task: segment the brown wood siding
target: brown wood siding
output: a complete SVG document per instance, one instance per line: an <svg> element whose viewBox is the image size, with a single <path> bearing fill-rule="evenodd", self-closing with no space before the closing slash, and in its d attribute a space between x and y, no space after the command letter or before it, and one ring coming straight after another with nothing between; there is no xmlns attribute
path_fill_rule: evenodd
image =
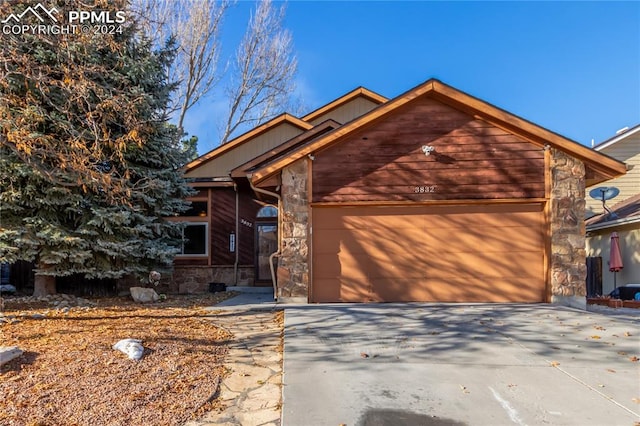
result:
<svg viewBox="0 0 640 426"><path fill-rule="evenodd" d="M210 248L211 254L211 261L213 265L229 265L235 263L235 254L229 251L229 234L235 231L235 191L231 188L220 189L216 188L211 191L211 221L210 238L211 244Z"/></svg>
<svg viewBox="0 0 640 426"><path fill-rule="evenodd" d="M240 215L239 232L238 241L240 242L239 249L239 262L243 265L253 265L256 263L255 242L255 220L257 213L261 206L257 201L252 198L250 194L240 192Z"/></svg>
<svg viewBox="0 0 640 426"><path fill-rule="evenodd" d="M212 189L212 210L211 241L212 265L230 265L235 263L235 253L229 251L229 235L236 232L235 223L236 219L235 212L236 195L234 189ZM239 216L238 233L236 237L236 248L239 252L239 265L255 265L255 217L261 206L251 195L241 190L239 197Z"/></svg>
<svg viewBox="0 0 640 426"><path fill-rule="evenodd" d="M311 296L312 302L423 301L450 302L541 302L545 300L544 235L544 218L542 205L538 203L520 204L505 204L367 207L313 207L313 241L312 246L313 278Z"/></svg>
<svg viewBox="0 0 640 426"><path fill-rule="evenodd" d="M423 98L408 104L381 120L316 154L313 166L313 202L394 201L409 201L520 198L544 198L544 152L542 148L507 132L431 99ZM433 146L436 150L427 157L422 150L423 145Z"/></svg>

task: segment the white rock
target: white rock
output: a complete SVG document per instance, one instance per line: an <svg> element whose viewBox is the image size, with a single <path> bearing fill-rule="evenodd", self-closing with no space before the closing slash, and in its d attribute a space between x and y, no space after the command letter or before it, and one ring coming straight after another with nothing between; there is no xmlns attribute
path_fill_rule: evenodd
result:
<svg viewBox="0 0 640 426"><path fill-rule="evenodd" d="M139 287L131 287L130 290L131 295L134 301L140 303L157 302L160 298L154 289Z"/></svg>
<svg viewBox="0 0 640 426"><path fill-rule="evenodd" d="M127 355L130 359L134 360L138 360L142 357L144 350L141 340L133 339L128 338L118 341L112 348L120 351Z"/></svg>
<svg viewBox="0 0 640 426"><path fill-rule="evenodd" d="M0 285L0 293L14 293L17 291L15 286L14 286L10 284L2 284L4 285Z"/></svg>
<svg viewBox="0 0 640 426"><path fill-rule="evenodd" d="M22 355L23 351L16 346L0 346L0 366Z"/></svg>

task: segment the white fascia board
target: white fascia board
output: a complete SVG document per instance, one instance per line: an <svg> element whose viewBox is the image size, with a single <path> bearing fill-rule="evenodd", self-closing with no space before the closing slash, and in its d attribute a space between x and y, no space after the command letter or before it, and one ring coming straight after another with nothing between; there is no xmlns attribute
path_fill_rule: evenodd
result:
<svg viewBox="0 0 640 426"><path fill-rule="evenodd" d="M586 226L586 230L587 232L616 227L617 226L626 225L636 223L640 223L640 216L631 216L633 217L624 218L616 220L604 222Z"/></svg>
<svg viewBox="0 0 640 426"><path fill-rule="evenodd" d="M601 143L601 144L597 145L592 149L599 151L612 145L640 131L640 125L638 125L633 128L627 130L619 135L618 135L607 141Z"/></svg>

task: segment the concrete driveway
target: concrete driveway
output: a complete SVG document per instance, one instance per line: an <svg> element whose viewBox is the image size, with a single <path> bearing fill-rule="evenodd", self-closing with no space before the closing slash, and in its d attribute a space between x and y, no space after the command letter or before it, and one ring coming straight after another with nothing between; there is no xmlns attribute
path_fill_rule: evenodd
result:
<svg viewBox="0 0 640 426"><path fill-rule="evenodd" d="M282 426L294 426L453 425L634 425L640 418L640 317L618 317L548 305L379 304L375 305L335 304L286 308Z"/></svg>

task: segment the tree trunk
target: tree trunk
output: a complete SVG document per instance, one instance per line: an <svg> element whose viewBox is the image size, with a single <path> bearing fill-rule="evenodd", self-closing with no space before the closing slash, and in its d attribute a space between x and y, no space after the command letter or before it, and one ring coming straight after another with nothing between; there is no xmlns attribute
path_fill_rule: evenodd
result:
<svg viewBox="0 0 640 426"><path fill-rule="evenodd" d="M36 297L44 296L54 294L56 294L56 278L53 276L36 274L34 281L34 291L33 296Z"/></svg>

